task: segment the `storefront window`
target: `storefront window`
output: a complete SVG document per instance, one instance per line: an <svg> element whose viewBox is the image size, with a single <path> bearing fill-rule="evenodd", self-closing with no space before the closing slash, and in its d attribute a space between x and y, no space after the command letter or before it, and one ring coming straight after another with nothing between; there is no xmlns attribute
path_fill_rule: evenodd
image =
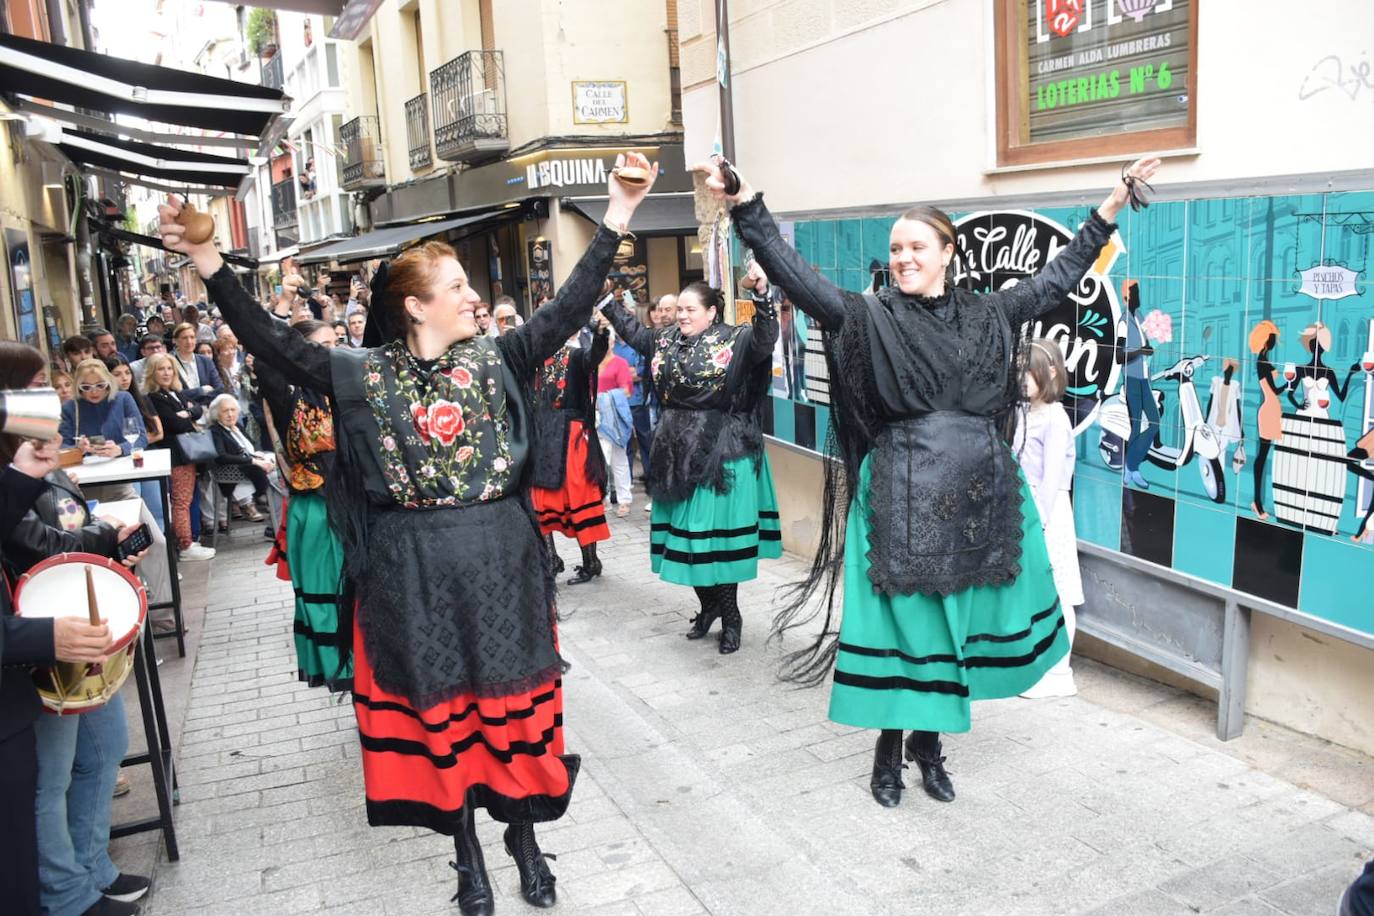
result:
<svg viewBox="0 0 1374 916"><path fill-rule="evenodd" d="M998 165L1014 165L1194 146L1196 135L1196 0L997 0Z"/></svg>

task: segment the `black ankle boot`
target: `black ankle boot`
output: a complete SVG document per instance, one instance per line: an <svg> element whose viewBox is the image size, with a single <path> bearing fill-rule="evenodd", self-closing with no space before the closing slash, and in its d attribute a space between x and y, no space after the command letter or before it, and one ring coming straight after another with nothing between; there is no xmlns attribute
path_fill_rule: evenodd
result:
<svg viewBox="0 0 1374 916"><path fill-rule="evenodd" d="M916 762L921 772L923 788L930 797L943 802L952 802L955 798L955 792L948 774L944 766L946 758L941 755L942 746L937 732L913 731L906 742L906 759Z"/></svg>
<svg viewBox="0 0 1374 916"><path fill-rule="evenodd" d="M567 585L574 585L586 583L602 574L602 566L596 555L596 544L594 543L582 548L582 564L575 568L575 574L567 580Z"/></svg>
<svg viewBox="0 0 1374 916"><path fill-rule="evenodd" d="M694 588L701 606L699 613L691 620L691 626L685 635L688 640L698 640L704 638L719 615L719 611L715 599L713 587L705 587L695 586Z"/></svg>
<svg viewBox="0 0 1374 916"><path fill-rule="evenodd" d="M546 909L556 904L555 878L547 864L547 859L557 859L556 855L543 853L537 843L532 824L512 824L504 832L505 847L516 863L520 878L522 897L533 906Z"/></svg>
<svg viewBox="0 0 1374 916"><path fill-rule="evenodd" d="M555 548L552 534L546 534L544 537L547 549L549 554L552 571L555 576L561 573L565 570L565 565Z"/></svg>
<svg viewBox="0 0 1374 916"><path fill-rule="evenodd" d="M466 803L462 810L460 826L454 836L456 861L449 864L458 872L458 885L456 894L450 899L458 901L460 912L466 916L491 916L495 913L494 891L486 872L483 854L476 834L472 808Z"/></svg>
<svg viewBox="0 0 1374 916"><path fill-rule="evenodd" d="M732 584L719 586L723 608L721 616L722 629L719 646L719 653L723 655L735 653L740 647L742 619L737 602L737 585Z"/></svg>
<svg viewBox="0 0 1374 916"><path fill-rule="evenodd" d="M901 772L905 767L901 760L902 738L902 730L884 729L880 733L875 746L875 755L870 786L873 797L883 807L896 807L900 802L904 785Z"/></svg>

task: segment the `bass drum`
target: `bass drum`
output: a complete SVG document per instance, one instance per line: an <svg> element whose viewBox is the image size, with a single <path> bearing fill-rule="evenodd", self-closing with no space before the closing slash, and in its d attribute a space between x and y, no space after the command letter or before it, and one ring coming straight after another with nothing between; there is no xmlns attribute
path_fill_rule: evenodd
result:
<svg viewBox="0 0 1374 916"><path fill-rule="evenodd" d="M89 614L87 576L88 569L99 617L107 621L114 640L106 660L100 664L59 662L34 674L37 689L47 710L60 716L80 713L104 705L121 687L132 669L138 636L146 620L147 602L144 585L126 568L115 560L88 553L63 553L40 562L21 577L14 595L15 614L27 618L51 618L78 616L85 620Z"/></svg>

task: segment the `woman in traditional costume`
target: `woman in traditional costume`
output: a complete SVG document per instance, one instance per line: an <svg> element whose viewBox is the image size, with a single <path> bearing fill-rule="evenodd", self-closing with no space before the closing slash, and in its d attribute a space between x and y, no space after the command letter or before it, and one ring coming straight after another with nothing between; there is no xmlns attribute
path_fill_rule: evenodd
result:
<svg viewBox="0 0 1374 916"><path fill-rule="evenodd" d="M454 836L460 910L467 915L492 913L495 899L475 830L475 806L507 825L504 844L517 863L524 899L541 908L555 903L554 882L532 824L561 818L569 801L579 759L563 753L561 683L552 577L534 513L525 495L531 432L530 390L537 370L587 320L632 215L657 175L642 156L628 152L616 164L645 170L638 188L610 178L607 216L555 300L500 338L479 337L472 313L478 297L450 245L428 241L396 257L375 279L369 335L379 346L329 349L308 342L258 307L210 244L192 245L183 238L175 198L160 209L164 244L191 257L218 307L248 351L293 383L332 397L337 463L327 486L331 522L341 533L347 574L356 591L354 701L360 735L369 823L420 826Z"/></svg>
<svg viewBox="0 0 1374 916"><path fill-rule="evenodd" d="M1039 518L1009 445L1022 376L1014 361L1022 326L1058 305L1077 287L1114 231L1113 220L1125 203L1144 204L1133 188L1156 172L1158 159L1136 162L1070 243L1033 278L982 296L952 285L956 232L947 215L929 206L907 210L890 231L889 266L895 285L868 294L840 290L816 272L784 241L763 200L720 159L698 166L716 196L731 202L734 225L772 280L823 329L831 386L833 435L829 438L821 542L809 576L774 623L781 632L803 623L807 601L824 585L825 626L812 646L790 655L784 677L815 684L835 667L829 718L845 725L879 729L871 787L875 800L890 808L901 801L902 730L916 728L906 743L906 756L920 765L924 790L937 800L954 800L938 733L969 731L971 700L1012 697L1029 688L1068 651L1068 639ZM843 573L843 619L836 633L834 598Z"/></svg>
<svg viewBox="0 0 1374 916"><path fill-rule="evenodd" d="M590 348L577 346L577 334L544 363L534 380L535 401L534 418L536 432L531 460L531 497L552 561L555 575L565 568L554 547L553 534L558 533L579 543L583 560L567 584L581 584L600 576L602 569L595 544L611 537L603 506L607 476L606 464L596 432L595 404L598 365L609 349L609 336L604 328L593 335Z"/></svg>
<svg viewBox="0 0 1374 916"><path fill-rule="evenodd" d="M343 651L349 642L349 633L339 633L338 597L341 589L343 546L329 523L324 486L334 466L335 442L333 414L327 396L307 387L290 383L266 361L254 361L258 387L268 407L285 466L284 479L289 492L283 524L284 545L275 545L273 553L279 562L283 558L296 596L293 627L299 679L311 686L328 685L330 690L344 691L352 689L352 663ZM291 326L302 338L329 350L337 344L333 328L323 322L309 319Z"/></svg>
<svg viewBox="0 0 1374 916"><path fill-rule="evenodd" d="M758 559L781 556L781 532L776 498L758 417L770 384L772 351L778 335L777 315L766 293L767 281L755 266L747 282L759 284L751 323L726 325L721 292L700 281L689 284L678 296L677 324L659 329L645 328L632 313L614 301L602 308L619 337L650 360L652 378L663 407L650 454L651 568L665 581L694 587L701 607L686 635L688 639L704 639L716 619L722 620L718 652L729 655L740 648L742 620L737 598L738 584L756 578Z"/></svg>

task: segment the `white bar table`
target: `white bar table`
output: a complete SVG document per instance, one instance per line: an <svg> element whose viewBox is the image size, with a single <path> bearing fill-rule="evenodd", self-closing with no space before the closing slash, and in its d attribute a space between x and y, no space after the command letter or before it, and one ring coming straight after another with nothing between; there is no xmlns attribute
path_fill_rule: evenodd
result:
<svg viewBox="0 0 1374 916"><path fill-rule="evenodd" d="M117 837L152 830L162 830L169 860L178 861L179 855L171 809L176 803L177 782L173 762L170 734L157 666L155 638L151 625L145 625L140 648L135 655L135 676L147 746L146 753L130 755L122 761L122 766L148 764L152 767L159 815L142 821L112 826L110 836ZM164 519L170 519L169 493L170 489L171 457L169 449L145 449L143 467L136 467L129 456L67 469L68 474L82 486L122 484L157 479L160 488ZM177 642L180 655L185 657L184 630L177 566L177 552L173 538L166 538L170 584ZM149 605L149 610L166 607L168 603Z"/></svg>

